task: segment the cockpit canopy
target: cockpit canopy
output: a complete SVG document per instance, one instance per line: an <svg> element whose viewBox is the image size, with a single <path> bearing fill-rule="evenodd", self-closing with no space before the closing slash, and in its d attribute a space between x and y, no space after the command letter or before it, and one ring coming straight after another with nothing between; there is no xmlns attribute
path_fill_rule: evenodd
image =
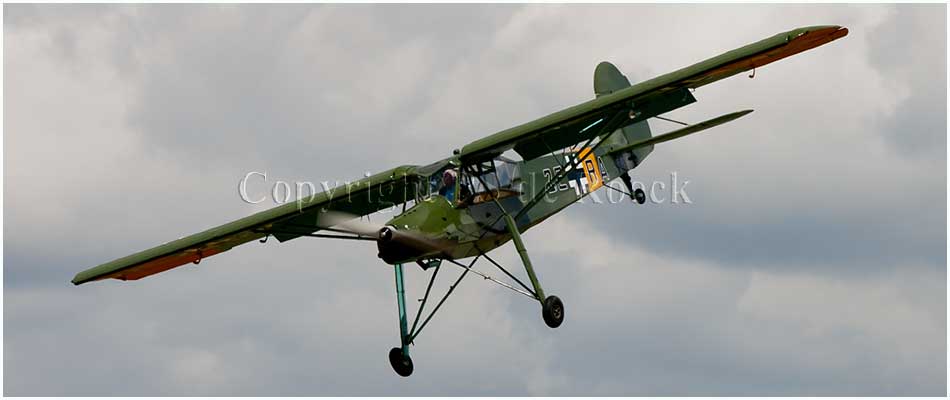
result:
<svg viewBox="0 0 950 400"><path fill-rule="evenodd" d="M442 196L454 204L475 204L492 199L492 192L497 196L520 194L522 181L518 162L503 156L499 156L494 159L461 168L451 160L444 160L419 168L415 172L428 183L418 186L416 195L417 199L423 199L437 195Z"/></svg>
<svg viewBox="0 0 950 400"><path fill-rule="evenodd" d="M502 156L500 156L488 162L482 162L471 167L475 174L463 173L463 182L471 185L472 191L475 194L486 192L497 189L517 190L516 187L520 186L521 180L520 170L518 162L514 161Z"/></svg>

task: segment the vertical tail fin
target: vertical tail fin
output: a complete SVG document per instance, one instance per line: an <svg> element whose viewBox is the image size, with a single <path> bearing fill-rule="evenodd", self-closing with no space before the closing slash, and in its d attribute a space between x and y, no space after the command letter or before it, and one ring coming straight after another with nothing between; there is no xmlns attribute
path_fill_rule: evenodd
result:
<svg viewBox="0 0 950 400"><path fill-rule="evenodd" d="M605 61L598 64L594 73L594 91L597 98L631 86L629 80L611 63ZM619 146L640 141L652 137L651 131L647 121L643 121L621 128L622 134L615 134L608 138L609 142L604 144ZM634 149L628 160L617 160L615 166L622 172L635 168L652 152L653 146Z"/></svg>

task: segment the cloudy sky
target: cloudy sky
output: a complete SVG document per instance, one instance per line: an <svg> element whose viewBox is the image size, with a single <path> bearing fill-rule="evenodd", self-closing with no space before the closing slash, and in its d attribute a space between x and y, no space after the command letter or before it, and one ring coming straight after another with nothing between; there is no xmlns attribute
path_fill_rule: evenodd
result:
<svg viewBox="0 0 950 400"><path fill-rule="evenodd" d="M946 390L946 129L946 5L700 5L484 5L286 5L200 6L178 5L6 5L4 9L3 382L6 395L944 395ZM687 191L694 204L578 204L524 235L545 290L565 300L567 319L557 331L544 326L536 303L479 279L465 280L412 349L416 370L409 380L394 375L385 355L399 340L392 269L378 261L373 244L301 239L244 246L201 263L134 282L107 281L75 287L68 282L76 271L273 206L245 204L237 194L238 181L249 171L267 172L268 183L350 179L401 164L427 164L478 138L591 98L594 65L611 60L634 82L647 79L782 31L820 23L848 26L846 38L757 70L755 79L737 76L697 90L698 103L668 115L690 123L748 107L756 113L701 135L658 146L634 177L642 181L668 181L671 170L690 182ZM419 269L408 269L409 304L421 296L426 277ZM496 259L520 271L512 246L496 250ZM676 125L654 120L654 133L669 131ZM268 193L264 183L249 188L254 196ZM439 276L442 290L457 271Z"/></svg>

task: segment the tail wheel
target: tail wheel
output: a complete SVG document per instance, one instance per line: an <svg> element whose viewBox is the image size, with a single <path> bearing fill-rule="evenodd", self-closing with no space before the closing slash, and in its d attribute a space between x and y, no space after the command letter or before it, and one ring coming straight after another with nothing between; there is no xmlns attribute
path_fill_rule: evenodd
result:
<svg viewBox="0 0 950 400"><path fill-rule="evenodd" d="M646 195L644 191L640 188L638 188L634 190L634 200L639 204L644 204L646 200Z"/></svg>
<svg viewBox="0 0 950 400"><path fill-rule="evenodd" d="M562 301L556 296L551 295L546 298L543 303L542 312L542 316L547 326L551 328L556 328L560 326L564 318L564 307Z"/></svg>
<svg viewBox="0 0 950 400"><path fill-rule="evenodd" d="M401 348L392 348L389 354L389 360L394 371L399 375L403 377L407 377L411 375L413 371L413 364L411 358L403 353Z"/></svg>

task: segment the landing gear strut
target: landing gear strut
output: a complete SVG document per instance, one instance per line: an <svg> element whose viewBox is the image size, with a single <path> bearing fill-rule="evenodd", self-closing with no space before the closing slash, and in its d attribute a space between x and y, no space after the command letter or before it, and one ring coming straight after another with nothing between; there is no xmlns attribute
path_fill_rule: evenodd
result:
<svg viewBox="0 0 950 400"><path fill-rule="evenodd" d="M449 258L444 260L462 267L466 270L457 278L434 308L420 324L420 321L432 288L439 271L442 260L427 263L433 271L424 295L417 310L414 320L410 328L407 319L407 313L402 265L398 263L394 265L400 330L401 346L392 348L389 353L389 360L392 367L397 374L404 377L410 376L413 371L413 363L409 353L409 345L414 343L416 338L467 274L471 268L483 255L478 255L467 266Z"/></svg>
<svg viewBox="0 0 950 400"><path fill-rule="evenodd" d="M624 171L620 176L622 181L626 187L627 191L630 195L632 200L641 205L645 203L646 199L645 193L642 188L638 188L634 189L631 178L628 171ZM636 163L634 160L634 166Z"/></svg>
<svg viewBox="0 0 950 400"><path fill-rule="evenodd" d="M533 287L536 299L540 301L542 306L542 317L546 324L551 328L556 328L560 326L563 321L564 315L564 307L562 301L556 296L551 296L545 297L544 292L537 278L525 247L521 239L521 237L514 220L510 215L505 214L505 219L509 232L512 236L512 240L520 256Z"/></svg>
<svg viewBox="0 0 950 400"><path fill-rule="evenodd" d="M505 213L504 217L513 241L530 279L533 290L519 280L484 253L479 254L466 266L450 258L442 259L435 263L418 263L425 269L434 269L424 296L410 329L408 325L402 264L398 263L394 265L397 300L399 315L400 336L401 346L392 348L388 357L393 370L400 376L407 377L411 375L414 369L412 360L409 354L409 347L422 329L434 315L468 272L472 272L492 281L536 300L542 305L542 318L547 326L551 328L557 328L563 323L564 315L564 306L561 300L556 296L546 296L537 278L515 222L509 214ZM465 270L452 285L421 325L416 328L441 264L441 260L460 266ZM472 270L472 267L481 256L485 258L518 283L525 291L516 288L494 279L482 273Z"/></svg>
<svg viewBox="0 0 950 400"><path fill-rule="evenodd" d="M398 375L405 377L410 376L413 371L413 364L409 354L408 344L409 338L405 299L404 281L402 272L402 264L395 264L395 274L397 294L397 301L399 313L400 329L401 347L392 348L389 353L389 360L393 368Z"/></svg>

